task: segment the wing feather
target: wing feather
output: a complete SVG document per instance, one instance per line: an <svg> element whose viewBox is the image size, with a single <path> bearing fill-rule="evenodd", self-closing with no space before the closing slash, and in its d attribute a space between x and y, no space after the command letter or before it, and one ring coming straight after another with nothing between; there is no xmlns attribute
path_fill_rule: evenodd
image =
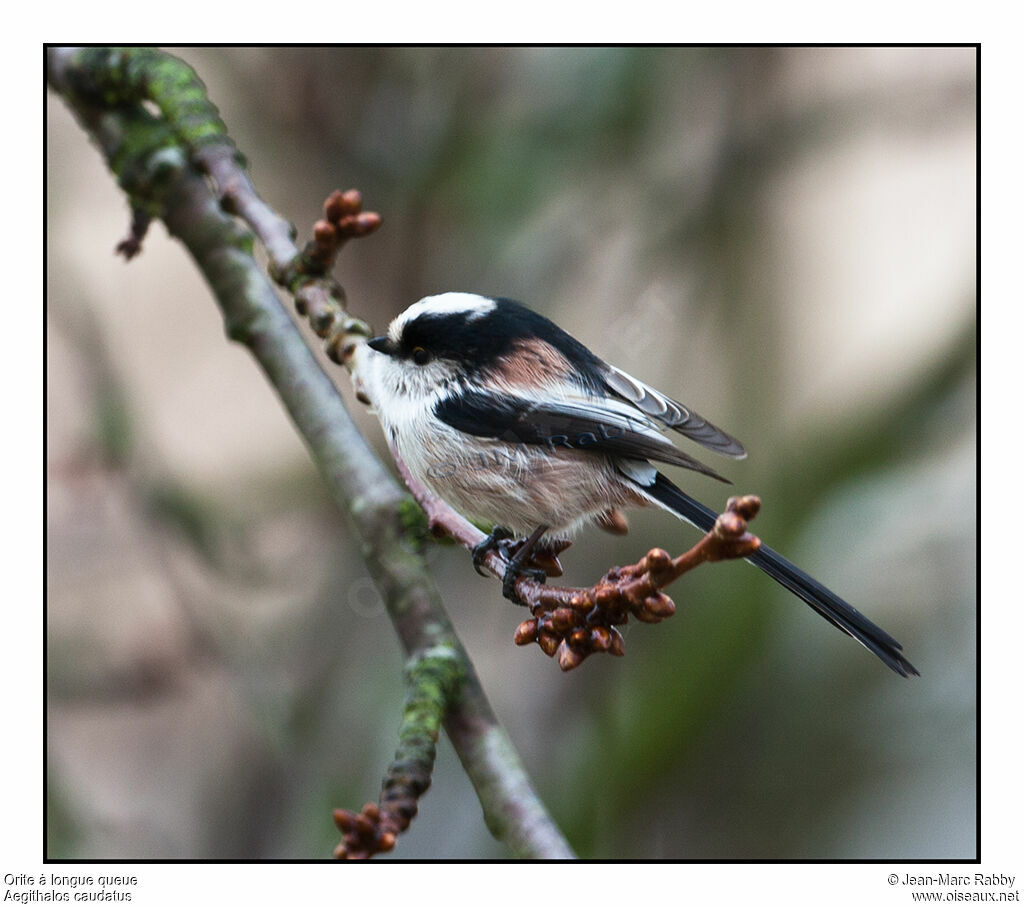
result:
<svg viewBox="0 0 1024 907"><path fill-rule="evenodd" d="M513 395L493 392L465 391L439 399L435 407L435 415L442 421L454 428L472 435L492 438L514 444L545 445L554 454L560 449L597 453L634 460L653 460L694 470L724 482L728 481L708 466L681 451L665 438L650 421L627 405L614 400L600 401L591 397L546 399L542 404Z"/></svg>
<svg viewBox="0 0 1024 907"><path fill-rule="evenodd" d="M610 391L634 406L639 411L717 453L737 459L746 457L746 451L740 442L690 409L613 366L605 364L607 370L604 376L605 384Z"/></svg>

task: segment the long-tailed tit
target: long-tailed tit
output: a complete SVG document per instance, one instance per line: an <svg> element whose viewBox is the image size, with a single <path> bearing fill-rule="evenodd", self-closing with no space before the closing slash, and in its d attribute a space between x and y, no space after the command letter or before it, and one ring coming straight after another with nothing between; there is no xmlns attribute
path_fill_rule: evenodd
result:
<svg viewBox="0 0 1024 907"><path fill-rule="evenodd" d="M409 469L425 486L467 517L505 528L506 535L529 536L527 548L545 534L569 534L590 521L611 529L622 528L621 507L657 505L708 532L717 515L682 491L652 465L652 461L679 466L721 479L716 472L674 446L662 432L668 428L719 454L738 459L747 456L741 443L688 408L600 359L550 320L511 300L461 293L425 297L398 316L384 335L371 340L357 352L355 374L390 439ZM918 673L901 652L900 644L843 600L767 546L746 558L903 676Z"/></svg>

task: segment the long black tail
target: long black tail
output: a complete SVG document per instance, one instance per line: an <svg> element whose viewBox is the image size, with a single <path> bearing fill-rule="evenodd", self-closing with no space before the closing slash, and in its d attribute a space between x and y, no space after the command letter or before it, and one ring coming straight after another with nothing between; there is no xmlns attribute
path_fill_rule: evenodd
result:
<svg viewBox="0 0 1024 907"><path fill-rule="evenodd" d="M895 672L905 677L919 673L903 655L900 643L839 597L770 548L763 546L747 560L756 566L808 604L828 621L855 639L876 655ZM643 489L665 507L705 532L714 526L717 516L713 511L687 495L659 472L654 484Z"/></svg>

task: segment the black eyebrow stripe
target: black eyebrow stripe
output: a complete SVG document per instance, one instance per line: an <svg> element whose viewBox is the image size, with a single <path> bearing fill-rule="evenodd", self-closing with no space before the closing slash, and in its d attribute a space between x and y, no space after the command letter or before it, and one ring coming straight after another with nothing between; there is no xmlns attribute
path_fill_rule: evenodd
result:
<svg viewBox="0 0 1024 907"><path fill-rule="evenodd" d="M404 354L408 355L414 346L423 346L434 355L456 361L468 374L478 374L504 356L512 353L518 342L540 340L557 350L572 367L574 380L589 391L602 391L606 366L593 352L550 320L513 300L495 296L493 309L483 314L477 311L455 312L425 312L403 326L399 342Z"/></svg>

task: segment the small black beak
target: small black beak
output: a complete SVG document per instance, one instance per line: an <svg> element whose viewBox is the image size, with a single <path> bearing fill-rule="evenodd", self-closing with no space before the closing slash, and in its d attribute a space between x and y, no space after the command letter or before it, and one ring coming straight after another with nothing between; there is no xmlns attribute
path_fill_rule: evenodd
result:
<svg viewBox="0 0 1024 907"><path fill-rule="evenodd" d="M379 336L367 341L367 345L372 349L376 351L390 356L393 352L390 338L385 335Z"/></svg>

